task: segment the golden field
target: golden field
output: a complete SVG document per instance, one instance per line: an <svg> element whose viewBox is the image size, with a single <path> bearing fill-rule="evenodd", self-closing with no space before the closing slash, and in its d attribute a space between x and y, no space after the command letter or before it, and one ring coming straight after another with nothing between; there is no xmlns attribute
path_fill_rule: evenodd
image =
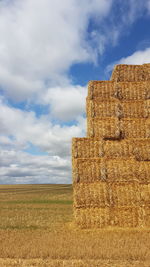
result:
<svg viewBox="0 0 150 267"><path fill-rule="evenodd" d="M72 197L72 185L0 185L0 266L51 266L78 267L87 266L93 267L97 266L104 267L150 267L150 229L129 229L123 230L119 229L91 230L84 230L76 229L72 222L73 218Z"/></svg>

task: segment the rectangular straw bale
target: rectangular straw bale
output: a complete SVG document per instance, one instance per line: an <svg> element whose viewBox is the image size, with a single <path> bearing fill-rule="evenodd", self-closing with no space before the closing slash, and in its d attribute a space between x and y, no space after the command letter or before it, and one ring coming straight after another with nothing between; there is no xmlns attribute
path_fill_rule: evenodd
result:
<svg viewBox="0 0 150 267"><path fill-rule="evenodd" d="M149 70L150 68L150 64L147 64L147 66L141 65L133 65L119 64L121 65L116 65L112 73L111 80L114 81L118 81L116 82L122 81L126 81L130 82L137 81L141 81L150 80Z"/></svg>
<svg viewBox="0 0 150 267"><path fill-rule="evenodd" d="M144 101L144 111L145 117L150 118L150 99L148 99Z"/></svg>
<svg viewBox="0 0 150 267"><path fill-rule="evenodd" d="M87 98L86 103L86 109L87 117L92 117L90 118L96 117L100 118L109 117L128 118L145 118L150 117L150 100L140 100L124 101L126 100L119 101L118 99L108 100L104 101L99 98L97 99L91 100Z"/></svg>
<svg viewBox="0 0 150 267"><path fill-rule="evenodd" d="M145 227L150 227L150 206L143 206L143 214L144 212L143 216L144 220L143 218L144 224Z"/></svg>
<svg viewBox="0 0 150 267"><path fill-rule="evenodd" d="M148 183L150 180L150 166L149 162L143 161L140 162L133 159L108 159L105 164L107 181L109 182L116 181L116 182L138 181L141 183ZM104 167L104 162L103 164L103 169Z"/></svg>
<svg viewBox="0 0 150 267"><path fill-rule="evenodd" d="M137 227L139 223L139 214L138 212L139 208L137 207L113 207L115 208L111 208L111 224L112 226L123 227Z"/></svg>
<svg viewBox="0 0 150 267"><path fill-rule="evenodd" d="M150 206L148 205L141 205L143 206L139 207L139 226L143 228L146 227L150 227Z"/></svg>
<svg viewBox="0 0 150 267"><path fill-rule="evenodd" d="M106 99L111 98L114 96L115 92L114 82L106 81L90 81L88 84L88 98L91 99L99 97L102 99Z"/></svg>
<svg viewBox="0 0 150 267"><path fill-rule="evenodd" d="M121 132L120 131L120 120L119 122L118 118L109 118L105 119L93 118L88 118L87 123L87 136L90 137L106 139L119 139L120 137Z"/></svg>
<svg viewBox="0 0 150 267"><path fill-rule="evenodd" d="M109 206L110 204L109 190L109 186L107 182L96 182L98 183L86 184L83 183L75 184L74 189L74 206L77 208L85 208L98 207L102 207Z"/></svg>
<svg viewBox="0 0 150 267"><path fill-rule="evenodd" d="M82 228L99 228L108 227L106 226L110 225L110 208L108 207L104 207L106 208L84 208L86 209L80 208L75 208L74 211L74 215L75 223Z"/></svg>
<svg viewBox="0 0 150 267"><path fill-rule="evenodd" d="M139 180L140 183L150 183L150 165L148 161L139 161L138 170L137 175L136 175L138 180Z"/></svg>
<svg viewBox="0 0 150 267"><path fill-rule="evenodd" d="M105 164L107 177L107 181L110 182L123 182L138 181L137 173L138 173L140 167L140 163L133 159L123 159L117 158L119 159L108 159Z"/></svg>
<svg viewBox="0 0 150 267"><path fill-rule="evenodd" d="M116 99L129 101L136 100L143 100L150 99L150 85L148 81L136 82L129 82L125 81L123 82L103 81L90 81L88 87L88 99L95 99L106 100L111 99L109 100L116 98Z"/></svg>
<svg viewBox="0 0 150 267"><path fill-rule="evenodd" d="M150 161L150 138L146 138L148 139L144 139L134 140L133 143L133 154L136 160L141 161Z"/></svg>
<svg viewBox="0 0 150 267"><path fill-rule="evenodd" d="M105 159L124 158L130 157L134 158L139 161L150 161L150 138L146 139L147 138L141 138L114 140L105 140L99 139L101 140L91 138L87 138L83 137L85 138L73 138L72 141L72 157L75 158L96 158L101 157L99 158L105 157Z"/></svg>
<svg viewBox="0 0 150 267"><path fill-rule="evenodd" d="M149 183L145 183L139 184L140 193L141 205L145 205L150 206L150 181Z"/></svg>
<svg viewBox="0 0 150 267"><path fill-rule="evenodd" d="M130 139L124 140L125 139L121 140L109 140L105 141L104 150L104 152L105 158L109 159L118 158L124 158L132 157L133 155L133 139L128 140Z"/></svg>
<svg viewBox="0 0 150 267"><path fill-rule="evenodd" d="M132 101L123 101L121 102L122 110L122 117L125 118L145 118L150 117L150 104L149 100L136 100Z"/></svg>
<svg viewBox="0 0 150 267"><path fill-rule="evenodd" d="M113 184L112 182L110 189L111 187L112 198L112 202L115 207L124 206L137 206L139 205L141 200L140 195L140 187L138 182L132 182L120 183L114 182Z"/></svg>
<svg viewBox="0 0 150 267"><path fill-rule="evenodd" d="M108 100L104 101L100 99L89 100L87 97L86 104L86 109L87 117L92 117L90 118L97 117L101 118L106 117L117 117L118 111L119 113L119 108L120 104L119 103L120 101L116 99L112 100Z"/></svg>
<svg viewBox="0 0 150 267"><path fill-rule="evenodd" d="M121 131L124 138L150 138L150 120L149 118L145 119L147 118L140 119L136 118L133 119L129 118L124 118L121 120L120 127Z"/></svg>
<svg viewBox="0 0 150 267"><path fill-rule="evenodd" d="M130 139L112 140L108 140L104 142L104 154L105 158L111 159L116 158L131 157L139 161L149 161L150 159L150 138L132 138Z"/></svg>
<svg viewBox="0 0 150 267"><path fill-rule="evenodd" d="M105 179L103 177L106 175L102 173L103 168L103 164L102 160L98 158L96 159L82 159L78 158L73 161L73 183L90 183L98 181L101 181Z"/></svg>
<svg viewBox="0 0 150 267"><path fill-rule="evenodd" d="M150 87L149 82L145 82L146 81L142 82L119 82L115 83L115 87L116 89L115 93L116 97L117 97L121 100L131 101L136 100L148 100L150 97Z"/></svg>
<svg viewBox="0 0 150 267"><path fill-rule="evenodd" d="M90 183L99 181L118 182L122 182L139 181L140 183L149 182L150 178L150 165L146 162L139 162L133 159L107 159L107 162L103 159L97 158L85 158L87 159L82 158L78 158L73 160L73 176L74 184L79 183Z"/></svg>
<svg viewBox="0 0 150 267"><path fill-rule="evenodd" d="M75 158L94 158L103 157L104 155L104 142L106 141L100 140L93 140L93 138L73 138L72 141L72 156Z"/></svg>

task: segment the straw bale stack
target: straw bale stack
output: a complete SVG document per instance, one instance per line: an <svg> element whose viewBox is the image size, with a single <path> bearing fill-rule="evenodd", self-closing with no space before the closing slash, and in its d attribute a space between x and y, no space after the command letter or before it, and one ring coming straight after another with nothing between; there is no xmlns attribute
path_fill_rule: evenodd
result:
<svg viewBox="0 0 150 267"><path fill-rule="evenodd" d="M99 228L111 226L118 227L150 227L150 64L141 65L117 65L114 70L112 76L111 81L89 81L88 94L86 101L87 123L87 137L81 138L73 138L72 143L72 159L74 198L74 215L75 223L83 228Z"/></svg>

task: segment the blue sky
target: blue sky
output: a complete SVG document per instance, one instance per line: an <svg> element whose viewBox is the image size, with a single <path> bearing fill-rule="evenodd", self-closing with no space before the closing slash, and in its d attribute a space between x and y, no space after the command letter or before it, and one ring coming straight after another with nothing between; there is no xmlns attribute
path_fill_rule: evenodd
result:
<svg viewBox="0 0 150 267"><path fill-rule="evenodd" d="M150 0L79 0L0 0L0 7L0 184L29 183L71 183L71 138L86 136L85 100L87 93L87 84L89 80L109 80L113 66L120 63L131 64L141 64L150 62Z"/></svg>

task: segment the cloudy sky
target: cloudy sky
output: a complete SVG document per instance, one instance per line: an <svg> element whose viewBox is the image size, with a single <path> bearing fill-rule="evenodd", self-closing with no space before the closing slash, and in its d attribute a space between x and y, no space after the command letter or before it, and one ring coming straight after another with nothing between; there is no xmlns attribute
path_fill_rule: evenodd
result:
<svg viewBox="0 0 150 267"><path fill-rule="evenodd" d="M87 94L87 84L89 80L105 80L109 79L113 65L117 63L140 64L150 62L150 0L62 0L0 0L0 184L31 183L71 183L71 138L85 136L86 121L85 116L85 98Z"/></svg>

